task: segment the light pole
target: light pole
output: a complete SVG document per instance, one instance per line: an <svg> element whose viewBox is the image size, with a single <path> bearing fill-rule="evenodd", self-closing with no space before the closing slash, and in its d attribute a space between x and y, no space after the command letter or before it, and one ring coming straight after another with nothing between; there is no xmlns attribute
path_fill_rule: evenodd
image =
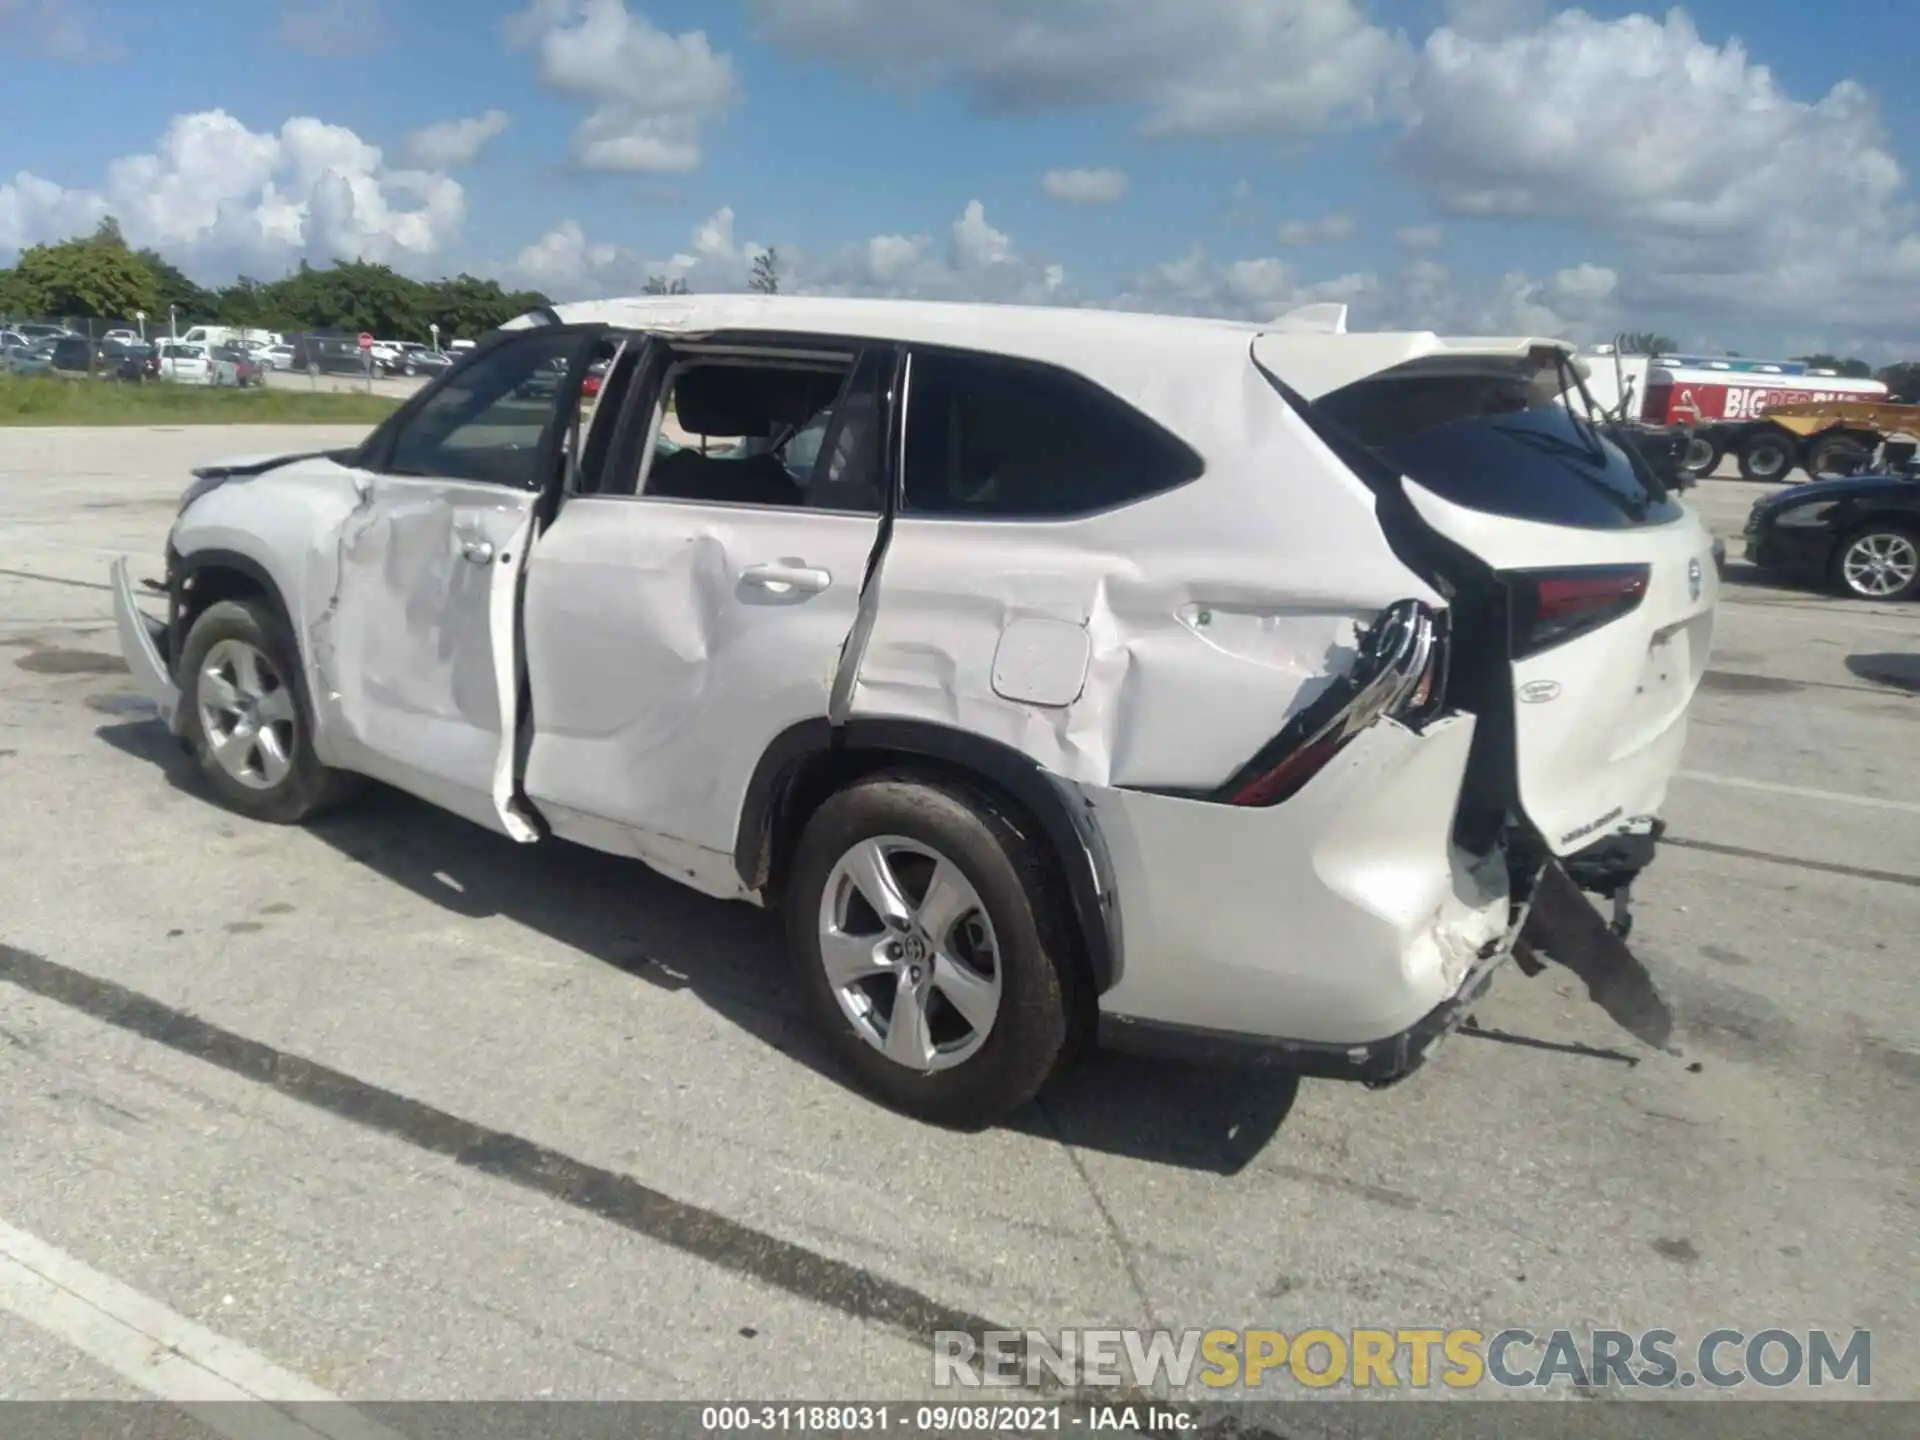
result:
<svg viewBox="0 0 1920 1440"><path fill-rule="evenodd" d="M140 329L140 336L143 343L146 341L146 326L147 314L143 309L136 312L136 319Z"/></svg>
<svg viewBox="0 0 1920 1440"><path fill-rule="evenodd" d="M177 324L177 306L169 303L169 338L176 341L178 337Z"/></svg>
<svg viewBox="0 0 1920 1440"><path fill-rule="evenodd" d="M430 329L433 348L436 353L440 353L439 332L440 328L437 323L430 323Z"/></svg>

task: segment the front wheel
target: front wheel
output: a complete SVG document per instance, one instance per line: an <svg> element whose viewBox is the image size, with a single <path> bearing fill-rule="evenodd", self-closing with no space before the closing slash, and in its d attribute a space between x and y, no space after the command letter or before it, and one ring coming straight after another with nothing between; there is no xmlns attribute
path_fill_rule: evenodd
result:
<svg viewBox="0 0 1920 1440"><path fill-rule="evenodd" d="M863 780L829 798L805 826L784 898L787 936L811 1009L838 1055L871 1092L901 1111L935 1123L973 1128L993 1122L1031 1100L1058 1067L1073 1035L1081 991L1049 866L989 798L960 785L896 773Z"/></svg>
<svg viewBox="0 0 1920 1440"><path fill-rule="evenodd" d="M277 613L260 602L221 601L210 606L193 624L182 650L177 675L185 711L185 738L209 784L229 807L256 819L277 823L299 823L338 803L355 789L354 777L321 764L313 748L311 713L295 647Z"/></svg>
<svg viewBox="0 0 1920 1440"><path fill-rule="evenodd" d="M1872 524L1848 536L1835 551L1831 577L1842 592L1856 598L1878 601L1905 600L1920 592L1920 533L1888 523Z"/></svg>

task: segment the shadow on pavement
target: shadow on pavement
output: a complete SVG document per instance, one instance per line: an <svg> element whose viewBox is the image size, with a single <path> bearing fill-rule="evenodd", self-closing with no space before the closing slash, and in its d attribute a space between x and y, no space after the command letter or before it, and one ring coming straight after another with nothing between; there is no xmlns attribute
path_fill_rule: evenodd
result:
<svg viewBox="0 0 1920 1440"><path fill-rule="evenodd" d="M1885 652L1850 655L1845 662L1849 671L1858 678L1913 694L1920 694L1920 653Z"/></svg>
<svg viewBox="0 0 1920 1440"><path fill-rule="evenodd" d="M373 786L355 803L304 828L342 854L462 918L508 918L661 990L687 990L756 1040L851 1088L815 1031L787 960L775 917L748 904L710 900L629 860L555 840L526 847L384 786ZM1054 1081L1038 1102L1008 1120L1007 1128L1080 1148L1220 1174L1236 1174L1258 1155L1287 1118L1299 1086L1291 1076L1199 1069L1096 1052ZM192 762L155 719L101 725L95 732L104 743L159 767L176 789L210 805Z"/></svg>

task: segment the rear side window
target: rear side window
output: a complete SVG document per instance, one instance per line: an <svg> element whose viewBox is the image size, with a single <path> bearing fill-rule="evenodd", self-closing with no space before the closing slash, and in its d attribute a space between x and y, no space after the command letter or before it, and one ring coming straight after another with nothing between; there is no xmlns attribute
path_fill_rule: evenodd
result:
<svg viewBox="0 0 1920 1440"><path fill-rule="evenodd" d="M946 351L915 351L909 384L903 509L910 515L1003 519L1063 517L1116 507L1184 484L1202 474L1203 462L1192 449L1113 395L1076 376L1049 366Z"/></svg>
<svg viewBox="0 0 1920 1440"><path fill-rule="evenodd" d="M1310 406L1313 416L1355 441L1395 471L1445 499L1468 508L1527 521L1596 530L1633 528L1668 523L1684 514L1679 505L1644 468L1600 428L1553 398L1553 386L1513 376L1396 376L1389 373L1337 390Z"/></svg>

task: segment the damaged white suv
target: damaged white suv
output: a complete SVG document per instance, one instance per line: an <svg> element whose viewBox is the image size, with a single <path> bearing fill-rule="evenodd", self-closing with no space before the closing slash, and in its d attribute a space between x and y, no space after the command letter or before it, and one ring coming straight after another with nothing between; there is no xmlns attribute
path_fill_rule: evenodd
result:
<svg viewBox="0 0 1920 1440"><path fill-rule="evenodd" d="M703 893L779 908L817 1018L867 1087L908 1112L950 1123L979 1123L1027 1101L1082 1040L1384 1082L1409 1072L1514 949L1531 903L1621 889L1646 862L1709 644L1716 593L1710 536L1639 460L1589 423L1567 347L1533 338L1464 341L1082 311L754 296L599 301L523 317L472 351L352 450L254 459L197 471L169 539L164 622L139 611L125 560L114 574L123 645L134 671L226 803L261 820L300 822L371 776L524 842L552 836L635 857Z"/></svg>

